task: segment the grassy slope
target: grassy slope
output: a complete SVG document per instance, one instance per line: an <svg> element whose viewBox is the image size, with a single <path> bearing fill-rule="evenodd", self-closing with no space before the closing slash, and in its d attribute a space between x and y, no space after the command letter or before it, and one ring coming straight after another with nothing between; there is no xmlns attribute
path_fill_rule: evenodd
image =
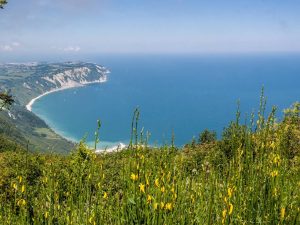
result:
<svg viewBox="0 0 300 225"><path fill-rule="evenodd" d="M59 150L60 153L66 153L70 151L74 146L73 144L67 141L59 136L54 132L40 119L30 112L23 110L19 110L14 108L10 111L18 118L14 119L8 116L7 112L0 112L0 134L7 136L25 148L26 148L29 143L29 149L33 151L39 151L50 152L54 151Z"/></svg>
<svg viewBox="0 0 300 225"><path fill-rule="evenodd" d="M238 120L227 127L221 140L187 145L182 150L171 146L165 146L159 149L154 149L144 146L144 142L135 143L127 150L117 153L96 155L82 144L71 154L67 156L30 154L25 152L7 152L0 154L0 168L3 172L0 176L0 224L28 224L32 221L36 224L299 224L300 216L300 104L287 111L284 121L276 124L274 114L270 115L267 120L260 116L256 124L248 127L239 124Z"/></svg>
<svg viewBox="0 0 300 225"><path fill-rule="evenodd" d="M7 135L0 134L0 152L11 151L19 151L23 150L23 147L14 140L11 140L10 137L6 136Z"/></svg>

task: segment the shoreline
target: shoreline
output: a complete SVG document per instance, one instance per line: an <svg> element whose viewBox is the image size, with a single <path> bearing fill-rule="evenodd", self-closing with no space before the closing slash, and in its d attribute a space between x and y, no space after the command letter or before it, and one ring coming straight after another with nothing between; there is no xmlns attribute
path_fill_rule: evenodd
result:
<svg viewBox="0 0 300 225"><path fill-rule="evenodd" d="M65 86L59 88L55 88L51 90L45 92L30 100L25 106L28 111L32 112L32 107L36 100L37 100L49 94L56 92L79 87L83 87L90 84L103 83L107 82L107 78L105 77L101 79L96 81L80 83L75 82Z"/></svg>
<svg viewBox="0 0 300 225"><path fill-rule="evenodd" d="M43 97L44 96L45 96L52 93L64 90L78 87L82 87L84 85L77 85L79 86L74 86L66 87L56 88L49 91L47 91L30 100L28 104L26 104L26 109L31 112L32 112L32 107L36 100L37 100Z"/></svg>
<svg viewBox="0 0 300 225"><path fill-rule="evenodd" d="M32 107L35 102L39 99L49 94L56 92L74 88L83 87L88 85L107 82L107 78L105 75L105 77L96 81L79 83L77 82L73 82L69 84L59 88L55 88L45 92L30 100L25 106L27 110L33 113L37 116L39 117L39 115L38 115L33 112L32 111ZM104 152L113 152L120 151L126 148L128 146L124 143L120 142L115 145L110 146L108 145L103 148L97 148L95 151L96 155ZM79 141L65 135L61 134L58 130L51 126L47 123L47 124L51 130L65 139L73 143L78 143ZM87 142L86 144L90 147L92 146L89 146Z"/></svg>

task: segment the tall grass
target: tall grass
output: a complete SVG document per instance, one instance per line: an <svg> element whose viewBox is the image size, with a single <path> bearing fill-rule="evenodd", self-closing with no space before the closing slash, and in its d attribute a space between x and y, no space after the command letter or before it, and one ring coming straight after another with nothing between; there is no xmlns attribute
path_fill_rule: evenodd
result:
<svg viewBox="0 0 300 225"><path fill-rule="evenodd" d="M179 150L173 145L154 149L147 145L147 139L138 127L139 111L135 111L132 122L131 142L127 150L116 153L105 153L97 155L82 142L77 147L69 156L31 154L27 152L3 153L0 157L1 172L0 181L0 224L299 224L300 202L300 134L299 103L287 111L283 121L277 122L275 116L275 107L267 117L265 113L265 101L262 97L256 123L254 114L247 123L241 125L239 109L235 120L226 128L221 140L207 142L200 144L187 145ZM99 138L98 130L95 135L95 149ZM98 129L102 125L98 121Z"/></svg>

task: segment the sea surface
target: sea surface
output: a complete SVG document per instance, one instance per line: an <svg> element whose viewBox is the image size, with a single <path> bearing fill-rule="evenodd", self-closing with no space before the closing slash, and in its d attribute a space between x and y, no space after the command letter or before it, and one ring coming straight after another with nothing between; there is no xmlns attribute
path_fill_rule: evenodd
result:
<svg viewBox="0 0 300 225"><path fill-rule="evenodd" d="M101 120L102 126L100 130L100 148L110 147L120 143L129 143L131 131L131 122L134 110L138 107L140 111L139 130L144 129L144 135L147 131L151 134L148 142L153 145L170 144L174 132L176 145L181 146L195 138L197 139L200 132L206 128L216 131L220 138L223 130L235 116L238 100L242 113L243 121L253 112L258 112L261 89L264 87L267 100L268 112L273 105L278 106L277 115L282 118L284 109L300 99L300 55L294 54L268 54L260 55L242 54L230 55L120 55L98 56L89 57L88 60L103 65L108 68L111 72L106 83L65 90L47 95L37 100L31 110L43 119L58 133L67 138L78 141L84 138L91 144L94 140L94 135L97 125L97 119Z"/></svg>

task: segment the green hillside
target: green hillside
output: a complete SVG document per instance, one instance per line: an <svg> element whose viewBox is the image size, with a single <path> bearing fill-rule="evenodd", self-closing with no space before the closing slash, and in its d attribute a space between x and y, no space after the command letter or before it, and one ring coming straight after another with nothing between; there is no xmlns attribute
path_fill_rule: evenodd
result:
<svg viewBox="0 0 300 225"><path fill-rule="evenodd" d="M293 107L285 111L285 118L280 122L276 121L275 108L267 118L263 117L263 104L257 116L257 121L251 120L247 126L239 122L239 111L235 121L228 125L220 140L215 140L213 133L207 130L200 135L199 142L195 141L180 149L173 146L164 146L156 149L146 145L147 141L140 137L139 129L133 129L132 134L133 139L128 149L119 152L96 154L81 143L67 156L60 155L31 153L25 150L0 152L0 220L0 224L171 224L299 224L300 218L300 104L296 103ZM6 148L14 148L9 141ZM135 119L132 123L138 128Z"/></svg>
<svg viewBox="0 0 300 225"><path fill-rule="evenodd" d="M61 88L67 88L71 85L85 85L89 83L99 82L103 79L106 79L107 70L103 67L92 63L71 62L65 63L46 63L0 64L0 83L1 87L0 91L10 93L13 97L15 103L11 106L9 111L5 110L0 112L0 134L9 135L11 139L16 141L20 145L27 148L28 146L31 151L56 152L67 153L74 147L74 143L68 141L51 130L46 123L34 114L26 109L26 105L34 98L48 91L52 91Z"/></svg>

